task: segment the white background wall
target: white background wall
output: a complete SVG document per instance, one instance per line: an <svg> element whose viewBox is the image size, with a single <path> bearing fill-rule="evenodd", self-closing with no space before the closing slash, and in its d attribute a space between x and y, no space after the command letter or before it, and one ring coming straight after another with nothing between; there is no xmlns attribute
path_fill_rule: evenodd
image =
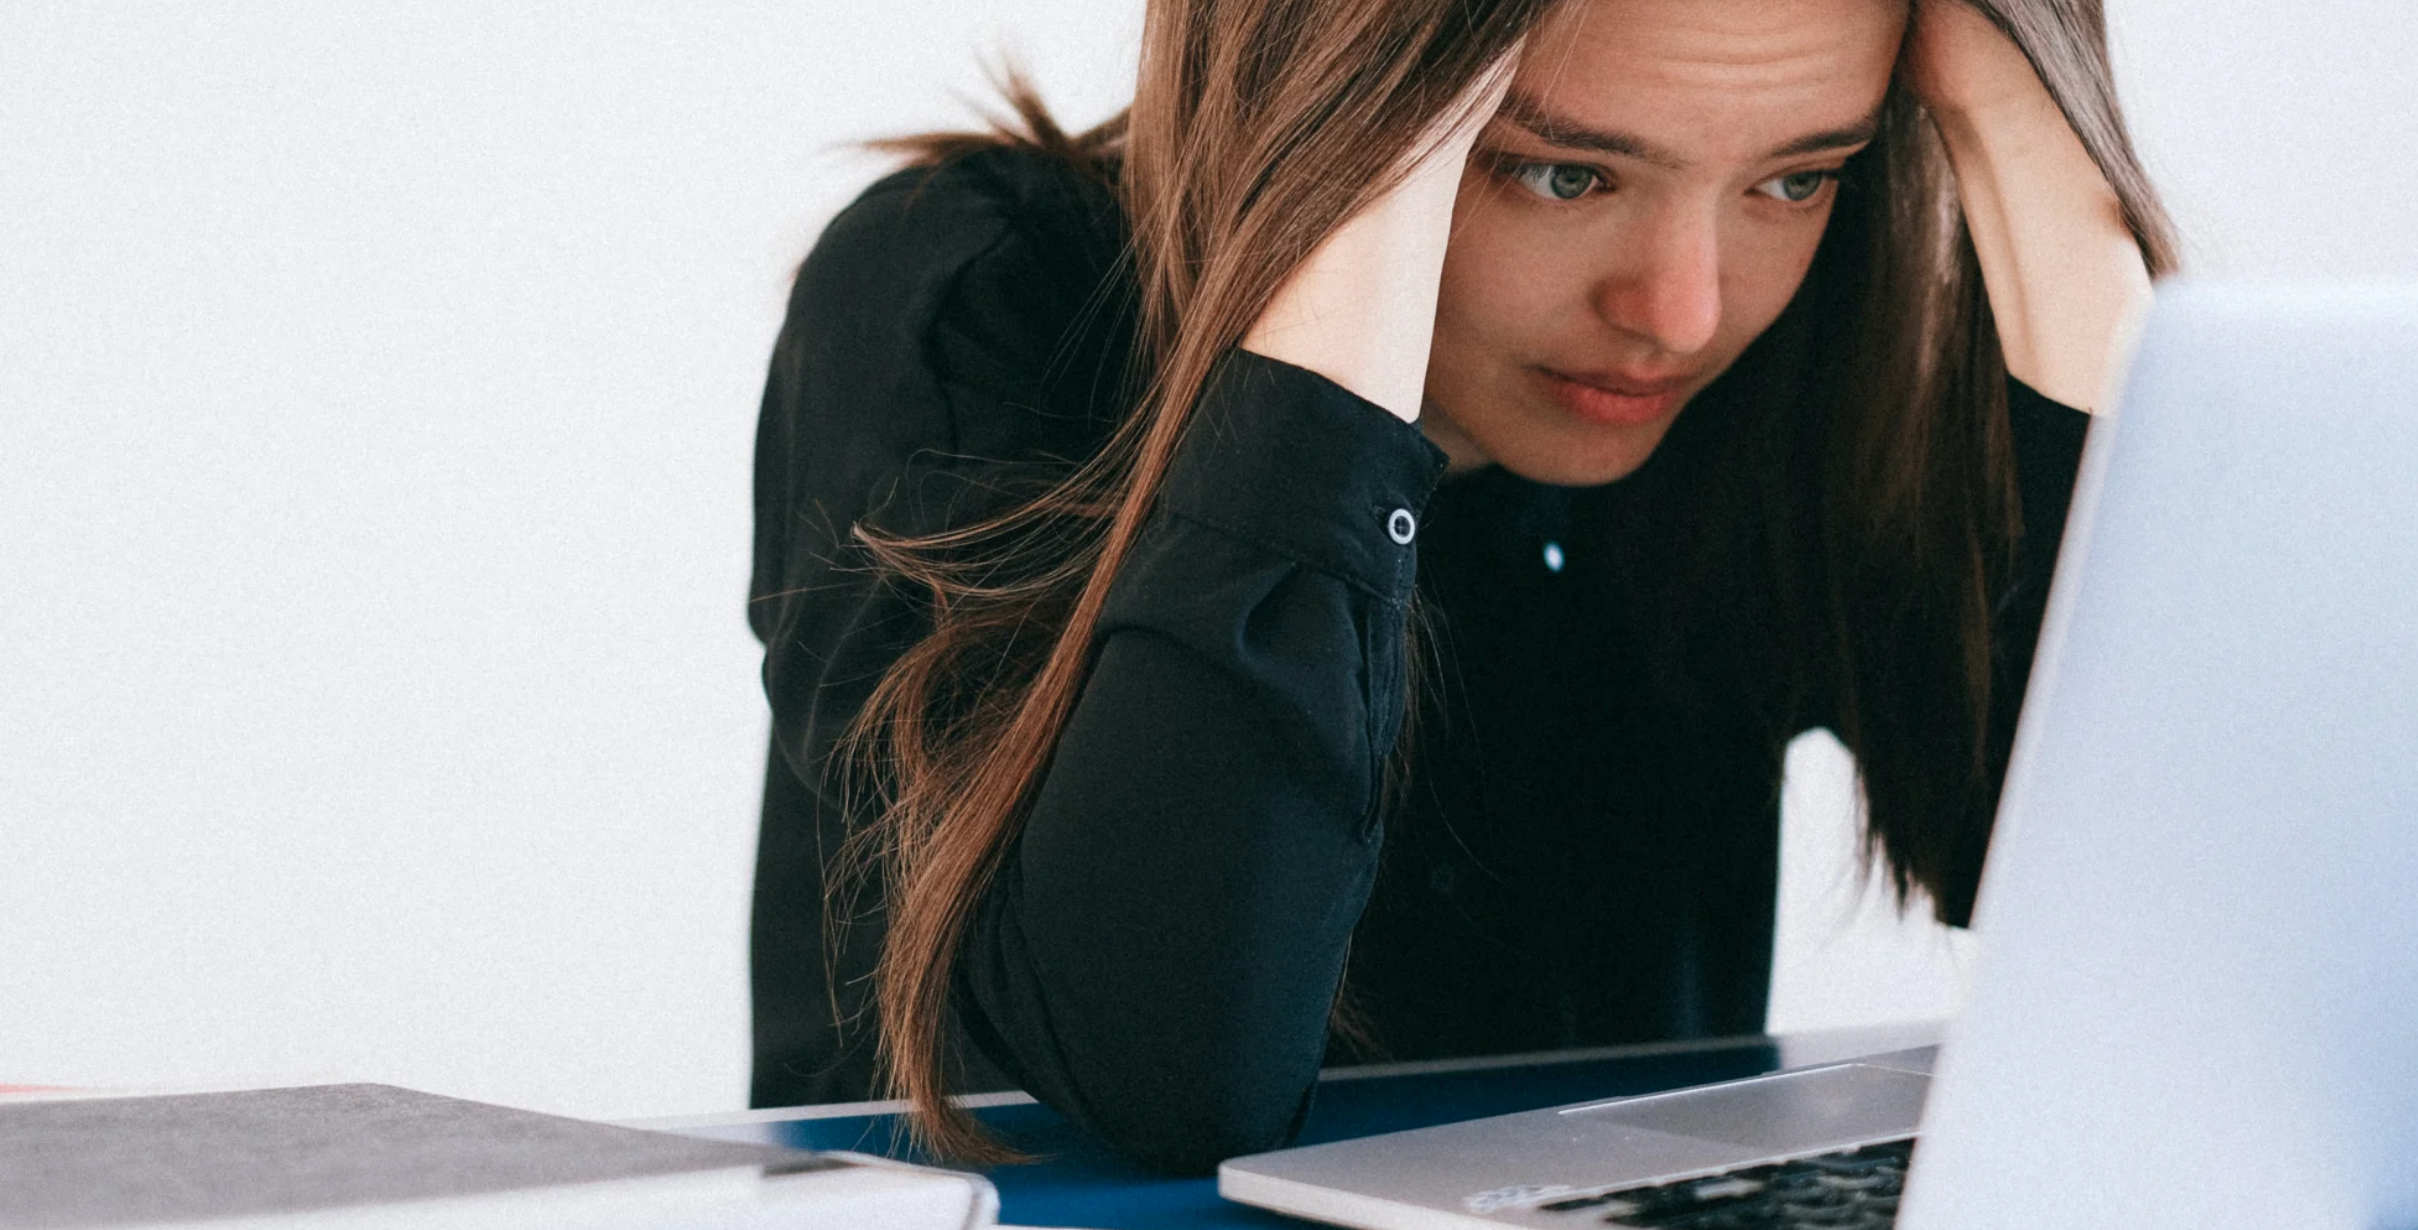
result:
<svg viewBox="0 0 2418 1230"><path fill-rule="evenodd" d="M835 142L952 122L981 91L979 49L1016 49L1070 120L1100 118L1129 86L1140 0L997 0L347 5L21 1L0 7L0 1081L144 1086L353 1076L596 1116L734 1109L745 1097L744 919L764 721L743 614L753 404L789 270L824 221L877 167ZM2254 275L2418 276L2417 14L2402 0L2114 0L2128 103L2204 267ZM1943 1012L1969 959L1933 928L1899 925L1855 882L1841 759L1812 742L1793 755L1776 1027L1803 1027Z"/></svg>

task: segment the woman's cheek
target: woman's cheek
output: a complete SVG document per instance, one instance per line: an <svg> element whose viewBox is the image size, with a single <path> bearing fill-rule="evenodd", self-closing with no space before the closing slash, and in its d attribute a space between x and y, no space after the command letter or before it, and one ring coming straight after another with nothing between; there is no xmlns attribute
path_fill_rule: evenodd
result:
<svg viewBox="0 0 2418 1230"><path fill-rule="evenodd" d="M1827 207L1814 219L1798 220L1796 226L1742 226L1728 245L1723 280L1725 297L1729 300L1736 324L1744 326L1740 348L1767 328L1793 299L1809 271L1821 239L1828 214Z"/></svg>
<svg viewBox="0 0 2418 1230"><path fill-rule="evenodd" d="M1521 313L1524 293L1530 290L1527 246L1520 241L1514 219L1503 218L1498 210L1482 210L1457 222L1442 272L1438 303L1439 342L1448 335L1459 351L1501 344L1504 332L1517 333L1511 324Z"/></svg>
<svg viewBox="0 0 2418 1230"><path fill-rule="evenodd" d="M1534 345L1555 333L1572 334L1570 313L1586 310L1585 270L1589 253L1595 246L1583 228L1501 201L1459 220L1445 261L1438 319L1461 332L1488 338L1494 345L1534 356Z"/></svg>

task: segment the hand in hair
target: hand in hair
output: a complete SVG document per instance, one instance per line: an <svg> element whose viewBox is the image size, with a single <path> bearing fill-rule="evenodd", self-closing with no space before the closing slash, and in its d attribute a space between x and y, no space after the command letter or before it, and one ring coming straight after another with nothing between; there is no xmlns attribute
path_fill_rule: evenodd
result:
<svg viewBox="0 0 2418 1230"><path fill-rule="evenodd" d="M1987 15L1966 0L1917 0L1906 39L1903 75L1905 83L1933 114L1982 112L2001 105L2019 105L2047 97L2046 89L2022 49Z"/></svg>
<svg viewBox="0 0 2418 1230"><path fill-rule="evenodd" d="M1904 82L1933 115L1947 149L2009 373L2058 402L2093 410L2107 406L2122 375L2132 336L2150 298L2150 273L2119 198L2035 67L2097 50L2044 4L2034 13L2025 0L1991 0L2016 29L2026 30L2032 54L1968 0L1917 0L1901 67Z"/></svg>
<svg viewBox="0 0 2418 1230"><path fill-rule="evenodd" d="M1409 422L1419 417L1444 259L1458 187L1475 138L1499 108L1516 66L1519 44L1515 46L1463 93L1403 160L1408 165L1389 189L1331 233L1280 287L1241 343L1244 349L1314 371Z"/></svg>

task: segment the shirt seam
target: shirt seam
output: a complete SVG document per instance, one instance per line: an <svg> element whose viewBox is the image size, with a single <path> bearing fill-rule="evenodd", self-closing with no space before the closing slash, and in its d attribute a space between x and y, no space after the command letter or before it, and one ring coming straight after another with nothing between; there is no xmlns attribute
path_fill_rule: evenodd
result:
<svg viewBox="0 0 2418 1230"><path fill-rule="evenodd" d="M1400 596L1344 569L1323 561L1307 558L1300 552L1268 537L1213 517L1170 506L1163 510L1171 518L1189 522L1236 540L1268 551L1299 567L1331 577L1380 601L1399 606L1407 603L1407 596ZM1402 568L1397 563L1394 585L1399 585Z"/></svg>

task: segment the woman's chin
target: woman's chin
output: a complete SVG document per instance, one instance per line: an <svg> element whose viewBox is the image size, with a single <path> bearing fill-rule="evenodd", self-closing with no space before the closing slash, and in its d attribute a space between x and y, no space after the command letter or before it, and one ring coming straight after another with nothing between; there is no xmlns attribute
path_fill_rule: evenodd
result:
<svg viewBox="0 0 2418 1230"><path fill-rule="evenodd" d="M1665 436L1675 414L1633 426L1614 427L1590 425L1572 427L1551 433L1523 434L1486 451L1496 464L1529 481L1558 486L1583 487L1608 484L1626 478L1645 464Z"/></svg>
<svg viewBox="0 0 2418 1230"><path fill-rule="evenodd" d="M1650 458L1687 402L1684 395L1664 398L1654 407L1615 405L1623 413L1589 416L1576 412L1562 397L1534 395L1534 390L1521 389L1518 395L1494 398L1473 397L1457 406L1440 398L1431 399L1423 411L1421 426L1452 460L1451 474L1466 473L1485 466L1498 466L1530 481L1557 486L1580 487L1605 485L1630 476Z"/></svg>

